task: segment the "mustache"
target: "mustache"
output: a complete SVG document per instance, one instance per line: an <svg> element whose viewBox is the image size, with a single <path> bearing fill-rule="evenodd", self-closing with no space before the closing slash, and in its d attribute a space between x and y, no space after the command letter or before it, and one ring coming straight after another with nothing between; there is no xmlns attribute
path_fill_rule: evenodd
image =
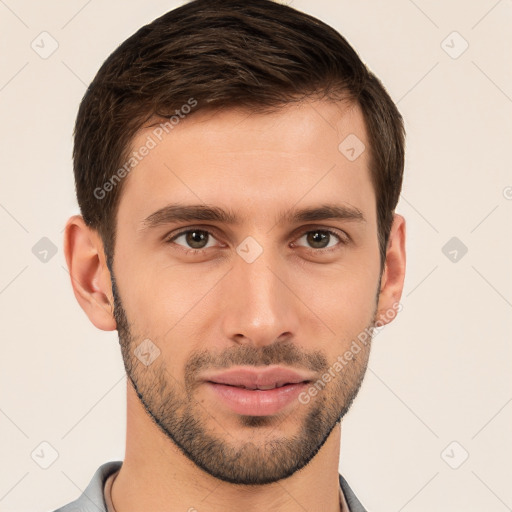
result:
<svg viewBox="0 0 512 512"><path fill-rule="evenodd" d="M233 366L256 366L279 365L289 366L319 373L328 368L328 363L325 354L318 350L306 352L299 349L296 344L288 340L270 344L260 347L248 345L229 347L217 355L205 349L192 355L187 362L185 370L186 375L193 376L207 369L227 369Z"/></svg>

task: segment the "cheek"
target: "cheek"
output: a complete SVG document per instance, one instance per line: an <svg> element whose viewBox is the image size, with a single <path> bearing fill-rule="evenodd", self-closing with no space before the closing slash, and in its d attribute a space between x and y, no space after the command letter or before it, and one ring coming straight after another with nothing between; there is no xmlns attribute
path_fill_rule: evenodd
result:
<svg viewBox="0 0 512 512"><path fill-rule="evenodd" d="M208 332L203 319L213 312L207 308L215 308L216 301L212 300L216 294L210 293L225 271L212 269L211 271L193 269L194 265L170 265L168 261L158 265L153 261L149 264L138 263L133 258L129 265L126 261L116 271L120 295L136 344L147 338L151 339L159 348L167 371L180 383L184 380L183 370L190 353L203 348L205 332Z"/></svg>
<svg viewBox="0 0 512 512"><path fill-rule="evenodd" d="M201 290L201 280L194 278L194 270L171 262L164 251L159 250L129 249L123 242L123 238L119 235L117 254L124 255L116 261L115 271L120 295L128 317L136 330L143 335L149 333L156 337L163 337L192 308L198 297Z"/></svg>
<svg viewBox="0 0 512 512"><path fill-rule="evenodd" d="M332 267L328 271L303 273L297 281L301 291L300 298L310 311L318 316L318 328L325 332L328 339L335 340L331 346L337 350L342 348L360 333L364 331L373 320L376 306L378 281L378 271L376 267L372 273L362 261L359 265L355 265L347 263L336 268Z"/></svg>

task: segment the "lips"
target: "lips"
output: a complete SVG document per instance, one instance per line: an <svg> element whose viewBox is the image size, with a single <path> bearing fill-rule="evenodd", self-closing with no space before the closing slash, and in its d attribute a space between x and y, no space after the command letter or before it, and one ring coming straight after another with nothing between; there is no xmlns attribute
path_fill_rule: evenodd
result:
<svg viewBox="0 0 512 512"><path fill-rule="evenodd" d="M219 373L213 373L203 376L203 380L208 382L252 390L270 390L288 385L310 382L313 378L312 374L301 372L284 367L270 366L257 368L240 367Z"/></svg>
<svg viewBox="0 0 512 512"><path fill-rule="evenodd" d="M314 378L314 374L279 366L243 367L239 366L222 372L212 372L201 376L208 396L214 401L215 407L219 406L224 407L238 415L263 416L270 416L278 413L284 409L298 404L297 397L309 384Z"/></svg>

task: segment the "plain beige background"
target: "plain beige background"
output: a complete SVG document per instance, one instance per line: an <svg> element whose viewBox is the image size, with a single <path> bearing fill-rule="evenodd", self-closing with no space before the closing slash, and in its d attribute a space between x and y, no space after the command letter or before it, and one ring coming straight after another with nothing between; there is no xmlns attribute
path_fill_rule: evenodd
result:
<svg viewBox="0 0 512 512"><path fill-rule="evenodd" d="M338 0L292 0L291 5L319 17L340 31L385 85L407 121L407 158L403 191L397 211L406 217L408 258L402 313L375 337L367 376L359 395L343 423L340 470L369 511L501 512L512 509L512 386L511 381L512 245L511 236L512 182L510 147L512 140L512 31L512 4L510 0L448 1L405 0L354 2ZM174 1L73 0L65 2L0 0L0 128L1 152L0 223L2 242L0 273L1 348L0 367L0 511L50 511L76 498L102 462L123 459L125 427L125 378L116 333L98 331L89 322L73 297L62 249L62 231L68 217L77 212L71 163L72 129L79 102L101 63L115 47L141 26L181 3ZM36 244L55 244L56 254L48 253L44 262Z"/></svg>

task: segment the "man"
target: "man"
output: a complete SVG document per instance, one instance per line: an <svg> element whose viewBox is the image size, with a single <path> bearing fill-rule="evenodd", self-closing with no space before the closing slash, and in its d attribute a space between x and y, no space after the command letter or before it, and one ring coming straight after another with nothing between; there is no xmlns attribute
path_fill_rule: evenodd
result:
<svg viewBox="0 0 512 512"><path fill-rule="evenodd" d="M117 330L127 376L127 433L125 461L102 464L81 497L60 511L297 511L365 511L338 469L342 421L360 388L367 366L373 328L391 322L398 309L405 274L405 220L394 212L400 193L404 162L404 130L401 116L378 79L370 73L347 42L337 32L315 18L269 0L196 0L168 13L138 31L110 55L87 90L79 109L75 131L74 166L77 195L82 215L70 217L65 230L65 252L75 296L93 324L101 330Z"/></svg>

